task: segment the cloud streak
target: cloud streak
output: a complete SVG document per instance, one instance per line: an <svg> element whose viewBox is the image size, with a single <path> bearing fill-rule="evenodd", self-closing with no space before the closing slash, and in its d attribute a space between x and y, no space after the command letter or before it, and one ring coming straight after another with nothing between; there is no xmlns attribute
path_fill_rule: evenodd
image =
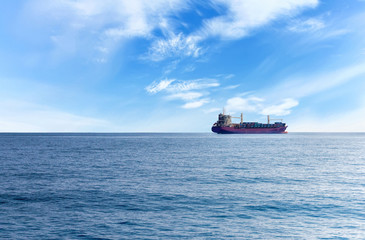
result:
<svg viewBox="0 0 365 240"><path fill-rule="evenodd" d="M294 15L306 8L315 8L318 4L318 0L288 0L284 1L278 0L248 0L244 1L234 0L211 0L212 5L221 12L226 13L212 18L206 19L202 19L202 24L198 31L192 32L185 37L182 33L175 34L171 32L167 39L161 39L154 42L149 50L149 58L155 61L159 61L172 56L188 56L197 57L203 53L202 47L199 46L206 40L213 37L218 37L225 40L233 40L242 38L248 36L252 31L269 23L281 17ZM320 21L309 20L302 25L302 29L305 25L319 28Z"/></svg>
<svg viewBox="0 0 365 240"><path fill-rule="evenodd" d="M148 93L155 94L162 91L166 89L170 86L171 83L175 81L175 79L165 79L167 80L162 80L159 82L157 82L155 81L145 88L145 89Z"/></svg>
<svg viewBox="0 0 365 240"><path fill-rule="evenodd" d="M362 76L365 76L365 62L362 62L339 69L336 70L309 76L307 75L302 78L290 78L275 87L275 88L261 92L261 95L265 95L267 99L275 103L271 104L265 99L254 96L238 97L228 98L226 105L226 109L233 112L237 111L250 112L267 115L276 115L280 116L289 115L293 109L299 105L299 100L302 98L325 92L333 88L338 87ZM281 100L277 100L278 98L277 94L279 91Z"/></svg>
<svg viewBox="0 0 365 240"><path fill-rule="evenodd" d="M81 47L94 47L93 51L98 52L97 61L103 63L107 61L107 57L127 41L134 38L143 38L151 42L143 58L155 61L161 61L167 58L198 57L204 53L203 45L206 40L213 37L217 37L228 40L239 39L247 36L254 30L284 16L292 16L307 8L315 8L318 4L318 0L248 0L244 1L234 0L210 0L210 5L220 15L210 18L200 18L194 31L185 31L191 27L182 22L174 24L174 17L183 11L192 10L195 2L180 0L136 0L132 1L126 0L107 0L103 1L93 0L81 0L77 1L57 0L50 2L37 0L28 2L25 7L42 26L49 25L53 27L57 26L58 31L51 33L55 48L61 48L60 52L65 52L69 54L76 54ZM303 24L314 27L316 22L309 21Z"/></svg>
<svg viewBox="0 0 365 240"><path fill-rule="evenodd" d="M223 7L227 10L226 14L205 21L203 29L201 30L204 35L209 36L218 36L224 39L238 39L246 36L254 29L262 26L280 17L293 15L305 8L315 8L318 4L318 0L288 0L284 1L278 0L260 0L262 1L252 0L241 1L235 0L216 0L212 2L218 7Z"/></svg>
<svg viewBox="0 0 365 240"><path fill-rule="evenodd" d="M179 92L181 93L177 93L169 95L166 98L170 100L179 99L186 101L194 100L195 99L199 98L203 96L203 94L199 92Z"/></svg>
<svg viewBox="0 0 365 240"><path fill-rule="evenodd" d="M262 104L264 101L264 99L252 96L244 98L240 97L236 97L230 98L227 100L226 107L227 111L232 112L238 111L247 112L257 112L262 108Z"/></svg>
<svg viewBox="0 0 365 240"><path fill-rule="evenodd" d="M265 99L253 96L248 96L244 98L242 97L235 97L228 99L225 107L228 112L251 112L259 114L268 115L273 115L282 116L287 115L291 113L292 108L296 107L299 103L297 100L290 98L283 99L276 103L277 104L268 103Z"/></svg>
<svg viewBox="0 0 365 240"><path fill-rule="evenodd" d="M166 58L173 57L177 57L179 56L186 57L190 56L196 58L201 54L201 49L198 45L198 40L191 36L186 37L181 33L177 34L179 35L175 35L167 39L160 39L154 42L150 48L148 54L146 58L155 61L160 61Z"/></svg>
<svg viewBox="0 0 365 240"><path fill-rule="evenodd" d="M167 100L181 100L187 102L181 107L187 109L202 107L201 106L211 101L207 98L202 98L210 94L209 93L208 89L220 86L219 82L215 79L203 79L189 80L185 81L172 79L165 79L167 80L155 81L145 88L146 91L151 94L155 94L161 92L168 95L164 98Z"/></svg>
<svg viewBox="0 0 365 240"><path fill-rule="evenodd" d="M262 114L267 115L272 115L283 116L288 115L291 113L291 109L297 106L299 103L297 100L289 98L282 100L281 103L275 105L271 105L267 107L264 107L261 111Z"/></svg>
<svg viewBox="0 0 365 240"><path fill-rule="evenodd" d="M219 82L215 79L207 79L185 80L187 81L172 79L165 79L167 80L155 81L146 87L145 90L150 93L157 93L163 91L170 92L168 93L173 93L187 91L205 89L220 86Z"/></svg>
<svg viewBox="0 0 365 240"><path fill-rule="evenodd" d="M187 8L190 1L176 0L158 0L154 1L144 0L106 0L102 1L94 0L81 0L77 1L59 0L55 0L51 2L45 2L40 0L28 1L25 6L27 18L36 19L37 23L44 28L50 26L58 31L52 31L52 38L63 40L54 43L55 48L65 47L65 42L72 42L78 46L85 48L95 47L94 49L88 49L99 53L100 59L102 59L110 54L127 40L138 37L148 39L152 38L154 29L161 29L162 23L172 15ZM80 50L74 48L68 54L75 54Z"/></svg>
<svg viewBox="0 0 365 240"><path fill-rule="evenodd" d="M365 76L365 62L362 62L339 69L313 75L308 75L299 78L295 77L287 79L284 83L280 84L274 89L271 90L271 92L282 92L284 96L300 98L319 93L341 85L346 83L361 76Z"/></svg>
<svg viewBox="0 0 365 240"><path fill-rule="evenodd" d="M302 20L295 20L288 26L288 30L294 32L299 32L297 33L306 32L312 32L317 31L324 28L325 26L324 22L319 19L313 18L308 18L310 19Z"/></svg>
<svg viewBox="0 0 365 240"><path fill-rule="evenodd" d="M189 109L198 108L209 102L209 100L207 99L201 99L197 101L189 102L183 105L182 108Z"/></svg>

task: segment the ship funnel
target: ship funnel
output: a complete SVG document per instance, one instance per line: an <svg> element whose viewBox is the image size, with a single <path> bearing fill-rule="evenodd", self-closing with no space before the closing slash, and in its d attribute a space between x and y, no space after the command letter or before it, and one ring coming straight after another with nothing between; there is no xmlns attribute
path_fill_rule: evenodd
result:
<svg viewBox="0 0 365 240"><path fill-rule="evenodd" d="M243 122L243 113L241 113L241 125Z"/></svg>
<svg viewBox="0 0 365 240"><path fill-rule="evenodd" d="M270 123L270 115L267 115L267 119L269 125Z"/></svg>

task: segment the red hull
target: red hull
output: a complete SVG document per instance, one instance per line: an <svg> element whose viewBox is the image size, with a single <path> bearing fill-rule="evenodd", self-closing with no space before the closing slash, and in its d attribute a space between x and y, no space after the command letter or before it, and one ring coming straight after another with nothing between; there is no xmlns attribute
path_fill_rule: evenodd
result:
<svg viewBox="0 0 365 240"><path fill-rule="evenodd" d="M223 127L213 126L212 129L213 132L220 134L273 134L288 133L284 130L286 130L287 126L282 127L270 128L241 128L227 127Z"/></svg>

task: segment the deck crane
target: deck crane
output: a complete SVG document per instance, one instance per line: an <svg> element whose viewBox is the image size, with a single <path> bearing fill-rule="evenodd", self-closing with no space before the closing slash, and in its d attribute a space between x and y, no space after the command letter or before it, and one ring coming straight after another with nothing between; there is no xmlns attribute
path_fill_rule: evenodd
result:
<svg viewBox="0 0 365 240"><path fill-rule="evenodd" d="M233 118L237 118L241 120L240 122L242 125L243 121L243 114L242 112L240 117L230 117Z"/></svg>
<svg viewBox="0 0 365 240"><path fill-rule="evenodd" d="M270 115L267 115L268 124L270 124L270 119ZM281 120L279 121L283 122L283 119L271 119L272 120Z"/></svg>

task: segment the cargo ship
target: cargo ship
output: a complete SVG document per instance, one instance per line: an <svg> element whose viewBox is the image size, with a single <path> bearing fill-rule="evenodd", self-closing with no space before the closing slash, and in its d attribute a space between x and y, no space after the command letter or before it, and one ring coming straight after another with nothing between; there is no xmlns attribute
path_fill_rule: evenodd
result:
<svg viewBox="0 0 365 240"><path fill-rule="evenodd" d="M238 117L234 117L227 115L223 112L224 113L220 113L218 117L218 121L214 123L212 127L212 131L219 134L279 134L286 133L287 124L282 122L282 119L270 119L269 114L267 117L268 121L267 123L249 122L243 122L243 115L241 112L240 123L232 123L232 118L240 118ZM270 120L281 120L278 122L270 123Z"/></svg>

